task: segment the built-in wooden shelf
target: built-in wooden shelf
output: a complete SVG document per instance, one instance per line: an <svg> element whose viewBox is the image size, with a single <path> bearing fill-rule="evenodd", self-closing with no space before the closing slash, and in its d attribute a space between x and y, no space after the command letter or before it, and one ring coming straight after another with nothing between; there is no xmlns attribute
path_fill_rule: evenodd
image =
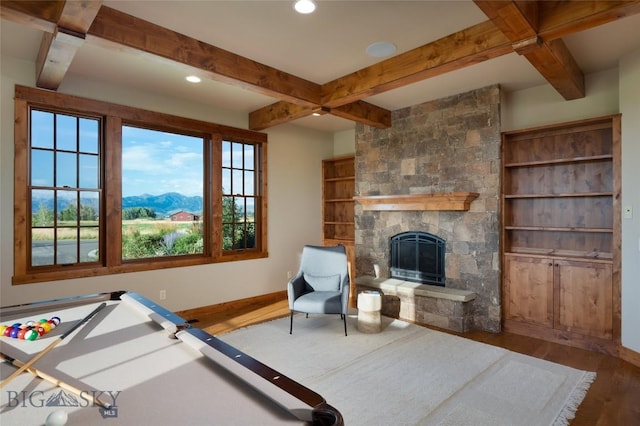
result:
<svg viewBox="0 0 640 426"><path fill-rule="evenodd" d="M620 202L620 115L603 117L502 133L502 157L503 163L501 208L502 296L503 330L615 354L620 343Z"/></svg>
<svg viewBox="0 0 640 426"><path fill-rule="evenodd" d="M528 167L543 166L561 164L573 164L581 162L604 161L609 161L614 157L610 154L606 154L602 155L582 156L579 157L565 158L531 161L508 163L504 164L504 168L517 167Z"/></svg>
<svg viewBox="0 0 640 426"><path fill-rule="evenodd" d="M612 233L614 229L610 228L598 228L576 227L560 227L538 226L528 226L508 225L503 227L506 230L548 231L551 232L574 232L597 233Z"/></svg>
<svg viewBox="0 0 640 426"><path fill-rule="evenodd" d="M458 192L454 193L441 193L419 194L395 195L367 196L358 196L353 198L363 206L363 210L367 211L468 211L470 207L471 202L477 198L480 194L471 192Z"/></svg>
<svg viewBox="0 0 640 426"><path fill-rule="evenodd" d="M576 198L583 197L610 197L614 194L611 192L592 192L586 193L564 193L556 194L552 193L534 194L505 194L504 197L506 199L513 199L536 198L567 198L572 197Z"/></svg>
<svg viewBox="0 0 640 426"><path fill-rule="evenodd" d="M351 278L350 307L356 307L356 294L352 271L355 271L355 225L354 212L355 202L353 198L355 191L355 159L354 155L349 155L322 160L323 196L322 229L323 246L331 246L339 244L345 247L350 268L349 273Z"/></svg>
<svg viewBox="0 0 640 426"><path fill-rule="evenodd" d="M514 256L537 257L548 259L550 256L557 260L584 260L611 263L613 256L612 252L586 251L545 249L526 247L512 247L509 251L504 253L505 256Z"/></svg>

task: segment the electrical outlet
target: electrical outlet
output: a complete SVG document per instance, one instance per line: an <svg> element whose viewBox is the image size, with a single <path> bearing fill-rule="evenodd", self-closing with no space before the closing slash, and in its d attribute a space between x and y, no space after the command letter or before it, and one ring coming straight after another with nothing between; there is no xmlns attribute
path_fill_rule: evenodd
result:
<svg viewBox="0 0 640 426"><path fill-rule="evenodd" d="M291 279L292 277L292 271L287 271L287 279Z"/></svg>
<svg viewBox="0 0 640 426"><path fill-rule="evenodd" d="M633 210L632 206L625 206L623 209L623 215L624 219L632 219L633 217Z"/></svg>
<svg viewBox="0 0 640 426"><path fill-rule="evenodd" d="M166 300L166 290L160 290L159 297L160 300Z"/></svg>

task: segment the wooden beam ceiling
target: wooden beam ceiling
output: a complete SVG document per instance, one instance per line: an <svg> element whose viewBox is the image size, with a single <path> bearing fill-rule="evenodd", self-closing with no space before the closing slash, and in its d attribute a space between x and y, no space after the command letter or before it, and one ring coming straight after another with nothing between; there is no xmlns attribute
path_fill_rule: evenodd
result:
<svg viewBox="0 0 640 426"><path fill-rule="evenodd" d="M0 11L2 18L43 31L43 35L40 48L36 60L36 83L37 87L56 90L64 77L78 49L83 44L84 34L101 6L102 0L91 3L83 2L66 3L59 1L24 1L2 0ZM38 13L33 13L36 9Z"/></svg>
<svg viewBox="0 0 640 426"><path fill-rule="evenodd" d="M567 100L579 99L585 96L585 88L584 75L561 37L610 22L639 12L640 2L626 1L515 1L474 0L474 2L506 37L512 42L514 51L525 57L548 82Z"/></svg>
<svg viewBox="0 0 640 426"><path fill-rule="evenodd" d="M320 85L233 53L108 7L103 6L88 33L92 41L118 49L125 47L156 57L177 62L204 71L209 78L254 91L266 95L284 100L300 106L313 107L318 104Z"/></svg>
<svg viewBox="0 0 640 426"><path fill-rule="evenodd" d="M428 44L414 49L337 79L323 85L322 104L331 107L340 106L413 83L500 56L512 52L510 42L491 22L487 21L457 32Z"/></svg>
<svg viewBox="0 0 640 426"><path fill-rule="evenodd" d="M251 130L260 130L307 116L313 113L331 114L368 125L383 128L391 126L391 112L363 101L368 97L513 52L521 54L567 99L584 97L584 76L561 38L630 15L640 13L640 1L496 1L474 0L489 20L324 84L320 85L102 5L100 0L65 1L59 0L25 1L2 0L0 12L3 18L44 31L43 42L38 61L38 85L56 89L61 82L77 49L85 42L120 50L124 48L161 62L179 63L186 67L204 71L209 78L276 98L278 102L250 113L249 120Z"/></svg>
<svg viewBox="0 0 640 426"><path fill-rule="evenodd" d="M585 89L584 76L571 54L562 40L558 39L546 42L539 37L538 32L539 15L537 2L513 2L474 0L475 4L484 12L501 32L511 41L514 51L526 58L551 85L567 100L577 99L585 96Z"/></svg>

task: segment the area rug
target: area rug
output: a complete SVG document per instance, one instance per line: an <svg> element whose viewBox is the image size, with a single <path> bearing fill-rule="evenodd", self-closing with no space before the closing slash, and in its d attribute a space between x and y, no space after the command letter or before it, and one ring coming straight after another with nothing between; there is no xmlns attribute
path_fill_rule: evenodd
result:
<svg viewBox="0 0 640 426"><path fill-rule="evenodd" d="M357 319L355 315L348 315L348 337L344 336L343 324L338 316L313 316L295 315L293 334L289 335L289 318L284 318L244 328L218 337L318 393L341 412L347 426L372 425L447 425L490 426L565 425L569 423L595 377L595 373L582 371L485 344L384 317L382 333L364 334L356 329Z"/></svg>

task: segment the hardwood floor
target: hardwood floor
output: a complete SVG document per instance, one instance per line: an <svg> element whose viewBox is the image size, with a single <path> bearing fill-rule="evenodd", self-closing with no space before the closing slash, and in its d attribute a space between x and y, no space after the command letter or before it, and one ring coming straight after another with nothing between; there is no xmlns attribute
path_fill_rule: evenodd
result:
<svg viewBox="0 0 640 426"><path fill-rule="evenodd" d="M640 369L632 364L611 356L509 333L496 334L478 331L464 333L452 333L463 337L572 367L597 372L597 378L590 388L576 414L576 418L571 422L571 426L640 426ZM197 320L193 325L215 335L221 334L254 324L282 317L289 314L286 296L278 295L270 297L227 303L211 307L181 312L177 313L187 320Z"/></svg>

